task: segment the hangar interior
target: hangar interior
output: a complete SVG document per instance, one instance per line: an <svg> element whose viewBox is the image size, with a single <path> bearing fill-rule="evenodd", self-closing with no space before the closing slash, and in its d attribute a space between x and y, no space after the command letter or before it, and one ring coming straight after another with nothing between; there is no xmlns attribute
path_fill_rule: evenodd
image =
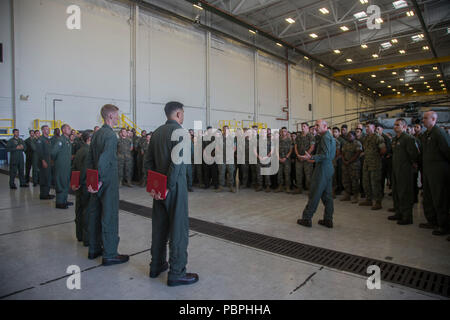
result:
<svg viewBox="0 0 450 320"><path fill-rule="evenodd" d="M9 0L0 2L0 138L4 142L12 137L12 128L18 128L25 140L29 131L48 123L52 128L67 123L78 131L101 126L100 107L111 102L120 108L121 125L152 132L165 122L164 105L170 100L184 103L186 129L219 128L226 123L233 129L254 126L276 130L286 126L289 132L299 131L300 123L326 119L330 127L346 124L349 129L368 119L388 123L399 115L409 119L430 109L439 111L439 121L446 128L450 127L447 87L450 71L450 2L443 0L325 0L218 0L210 1L168 0ZM39 201L39 187L15 190L7 189L7 155L3 151L0 200L0 245L3 261L0 267L0 299L359 299L448 299L450 295L450 243L417 226L425 220L420 200L414 206L414 224L401 227L387 220L392 201L386 190L382 210L375 211L335 199L334 228L330 230L317 225L324 209L321 203L313 219L313 228L305 229L295 224L308 200L307 194L256 193L250 189L219 193L197 188L189 195L190 232L188 269L200 273L200 282L194 286L174 290L165 286L165 279L148 279L152 200L142 187L120 188L120 251L132 255L127 265L103 269L96 260L88 260L86 248L75 240L74 207L63 212L56 210L53 201ZM368 289L366 267L377 262L390 269L382 274L381 289ZM80 266L82 283L81 290L69 290L66 285L70 265Z"/></svg>

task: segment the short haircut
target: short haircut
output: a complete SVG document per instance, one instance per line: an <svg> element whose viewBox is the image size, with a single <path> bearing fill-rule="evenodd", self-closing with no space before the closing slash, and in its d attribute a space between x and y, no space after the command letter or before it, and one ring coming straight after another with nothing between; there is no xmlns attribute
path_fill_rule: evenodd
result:
<svg viewBox="0 0 450 320"><path fill-rule="evenodd" d="M380 127L380 128L384 129L384 127L381 123L377 123L375 126L376 128Z"/></svg>
<svg viewBox="0 0 450 320"><path fill-rule="evenodd" d="M36 133L40 133L40 131L38 130L34 130L35 135Z"/></svg>
<svg viewBox="0 0 450 320"><path fill-rule="evenodd" d="M375 123L373 121L370 121L366 122L366 127L367 125L371 125L375 126Z"/></svg>
<svg viewBox="0 0 450 320"><path fill-rule="evenodd" d="M166 104L164 110L167 118L171 117L173 113L181 109L183 109L183 104L179 102L177 102L171 101Z"/></svg>
<svg viewBox="0 0 450 320"><path fill-rule="evenodd" d="M405 124L406 126L407 124L407 123L405 119L403 118L399 118L397 119L396 120L396 121L400 121L404 127Z"/></svg>
<svg viewBox="0 0 450 320"><path fill-rule="evenodd" d="M421 127L423 126L419 123L415 123L415 125L417 125Z"/></svg>
<svg viewBox="0 0 450 320"><path fill-rule="evenodd" d="M213 128L211 126L207 126L206 130L207 129L208 130Z"/></svg>
<svg viewBox="0 0 450 320"><path fill-rule="evenodd" d="M287 128L286 127L282 127L281 130L286 129L287 131Z"/></svg>
<svg viewBox="0 0 450 320"><path fill-rule="evenodd" d="M29 130L29 133L33 133L32 132L34 133L34 130Z"/></svg>
<svg viewBox="0 0 450 320"><path fill-rule="evenodd" d="M82 138L81 136L82 141L86 143L88 139L92 137L93 133L93 130L85 130L82 134Z"/></svg>
<svg viewBox="0 0 450 320"><path fill-rule="evenodd" d="M332 130L338 130L336 131L340 132L340 129L337 127L333 127Z"/></svg>
<svg viewBox="0 0 450 320"><path fill-rule="evenodd" d="M18 133L19 129L15 129L17 128L13 129L13 133L15 133L17 131Z"/></svg>
<svg viewBox="0 0 450 320"><path fill-rule="evenodd" d="M356 136L356 132L352 130L353 131L349 131L348 134L355 136Z"/></svg>
<svg viewBox="0 0 450 320"><path fill-rule="evenodd" d="M301 126L306 125L309 127L308 123L307 122L303 122L302 124L301 122Z"/></svg>
<svg viewBox="0 0 450 320"><path fill-rule="evenodd" d="M61 127L61 131L62 130L66 127L70 125L67 124L63 124Z"/></svg>
<svg viewBox="0 0 450 320"><path fill-rule="evenodd" d="M357 128L356 127L355 132L357 131L361 131L362 133L362 129L361 128Z"/></svg>
<svg viewBox="0 0 450 320"><path fill-rule="evenodd" d="M112 113L114 113L118 111L119 109L118 107L112 104L105 104L101 109L101 115L104 120L106 120L108 116Z"/></svg>
<svg viewBox="0 0 450 320"><path fill-rule="evenodd" d="M348 126L345 124L344 123L341 127L341 129L346 128L344 129L348 129Z"/></svg>
<svg viewBox="0 0 450 320"><path fill-rule="evenodd" d="M42 131L45 127L48 127L48 125L42 125L41 128Z"/></svg>

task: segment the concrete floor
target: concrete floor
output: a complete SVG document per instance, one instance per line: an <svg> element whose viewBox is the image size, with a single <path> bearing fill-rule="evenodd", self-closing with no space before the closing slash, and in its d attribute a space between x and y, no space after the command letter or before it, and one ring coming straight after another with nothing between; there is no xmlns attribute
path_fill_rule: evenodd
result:
<svg viewBox="0 0 450 320"><path fill-rule="evenodd" d="M9 299L259 299L444 299L442 297L382 281L381 290L369 290L366 286L366 278L251 248L195 232L190 232L188 272L198 272L201 280L193 286L170 288L166 285L167 273L154 280L148 277L150 255L151 219L123 211L119 212L120 241L119 252L132 255L128 264L108 267L100 267L101 259L87 260L87 249L75 240L74 209L58 210L54 208L54 201L39 201L39 187L14 190L8 189L8 177L0 173L0 298ZM375 211L346 202L335 201L335 228L329 229L317 225L317 220L322 217L323 208L321 204L313 220L313 228L307 229L295 224L306 203L306 195L290 195L282 193L256 193L251 190L241 190L236 194L195 189L189 196L190 216L209 221L290 240L433 271L450 275L450 244L445 238L432 236L430 230L419 229L418 224L424 221L423 211L416 206L414 210L414 225L399 226L385 218L390 214L386 210L392 203L390 197L383 202L384 210ZM121 199L151 207L152 201L142 187L129 188L121 187ZM75 264L81 268L81 290L69 290L66 285L67 277L66 268Z"/></svg>

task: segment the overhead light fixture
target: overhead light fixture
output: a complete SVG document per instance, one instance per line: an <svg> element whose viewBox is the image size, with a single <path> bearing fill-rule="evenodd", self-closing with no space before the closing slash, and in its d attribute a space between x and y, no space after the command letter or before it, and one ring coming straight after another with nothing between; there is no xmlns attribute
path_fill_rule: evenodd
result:
<svg viewBox="0 0 450 320"><path fill-rule="evenodd" d="M362 44L361 46L364 50L365 49L368 47L366 44Z"/></svg>
<svg viewBox="0 0 450 320"><path fill-rule="evenodd" d="M436 77L441 77L441 74L437 74Z"/></svg>
<svg viewBox="0 0 450 320"><path fill-rule="evenodd" d="M403 81L404 81L404 78L401 78L398 80Z"/></svg>
<svg viewBox="0 0 450 320"><path fill-rule="evenodd" d="M319 66L323 68L324 66L324 65L320 63Z"/></svg>
<svg viewBox="0 0 450 320"><path fill-rule="evenodd" d="M439 80L439 83L443 83L443 80Z"/></svg>
<svg viewBox="0 0 450 320"><path fill-rule="evenodd" d="M427 46L423 46L422 49L425 50L429 50L429 47Z"/></svg>
<svg viewBox="0 0 450 320"><path fill-rule="evenodd" d="M411 39L415 42L417 42L423 40L424 36L423 34L418 34L411 37Z"/></svg>
<svg viewBox="0 0 450 320"><path fill-rule="evenodd" d="M407 73L411 73L414 71L411 69L406 69L405 72Z"/></svg>
<svg viewBox="0 0 450 320"><path fill-rule="evenodd" d="M201 8L201 3L197 3L199 4L193 4L194 7L200 10L203 10L202 6Z"/></svg>
<svg viewBox="0 0 450 320"><path fill-rule="evenodd" d="M428 86L427 84L426 88L430 88L429 84Z"/></svg>
<svg viewBox="0 0 450 320"><path fill-rule="evenodd" d="M388 49L393 46L392 45L390 42L389 42L385 42L380 44L383 49Z"/></svg>
<svg viewBox="0 0 450 320"><path fill-rule="evenodd" d="M411 10L411 11L406 12L406 15L409 17L414 16L414 11Z"/></svg>
<svg viewBox="0 0 450 320"><path fill-rule="evenodd" d="M405 50L401 49L403 50L399 50L400 55L401 54L405 54Z"/></svg>
<svg viewBox="0 0 450 320"><path fill-rule="evenodd" d="M374 74L372 74L371 77L374 78L377 76Z"/></svg>
<svg viewBox="0 0 450 320"><path fill-rule="evenodd" d="M378 58L380 56L377 54L372 54L373 59L374 58Z"/></svg>
<svg viewBox="0 0 450 320"><path fill-rule="evenodd" d="M394 72L391 73L394 75L396 75L398 73L394 71Z"/></svg>
<svg viewBox="0 0 450 320"><path fill-rule="evenodd" d="M381 96L381 93L377 94L380 96Z"/></svg>
<svg viewBox="0 0 450 320"><path fill-rule="evenodd" d="M340 50L336 49L332 51L334 51L334 53L339 54L340 52Z"/></svg>
<svg viewBox="0 0 450 320"><path fill-rule="evenodd" d="M376 92L377 91L373 91L374 95Z"/></svg>
<svg viewBox="0 0 450 320"><path fill-rule="evenodd" d="M429 83L425 81L424 83L425 85Z"/></svg>
<svg viewBox="0 0 450 320"><path fill-rule="evenodd" d="M407 83L405 83L405 86L409 86L409 84Z"/></svg>
<svg viewBox="0 0 450 320"><path fill-rule="evenodd" d="M326 8L322 8L318 10L323 14L328 14L329 12L330 11Z"/></svg>
<svg viewBox="0 0 450 320"><path fill-rule="evenodd" d="M345 60L348 62L352 62L352 59L348 58Z"/></svg>
<svg viewBox="0 0 450 320"><path fill-rule="evenodd" d="M350 29L346 26L342 26L339 28L343 31L347 31Z"/></svg>
<svg viewBox="0 0 450 320"><path fill-rule="evenodd" d="M429 91L433 91L432 87L431 89L430 87Z"/></svg>
<svg viewBox="0 0 450 320"><path fill-rule="evenodd" d="M375 22L379 24L383 23L383 19L381 18L377 18L376 20L375 18Z"/></svg>
<svg viewBox="0 0 450 320"><path fill-rule="evenodd" d="M394 8L397 9L403 8L408 6L408 3L406 1L402 0L397 0L399 1L395 1L392 3Z"/></svg>
<svg viewBox="0 0 450 320"><path fill-rule="evenodd" d="M413 87L409 87L409 90L413 90Z"/></svg>
<svg viewBox="0 0 450 320"><path fill-rule="evenodd" d="M380 83L384 83L386 81L382 80L381 79Z"/></svg>
<svg viewBox="0 0 450 320"><path fill-rule="evenodd" d="M284 19L289 23L291 24L295 23L295 20L289 17L289 18Z"/></svg>
<svg viewBox="0 0 450 320"><path fill-rule="evenodd" d="M317 34L313 33L312 32L309 36L313 38L317 38L318 37Z"/></svg>
<svg viewBox="0 0 450 320"><path fill-rule="evenodd" d="M367 15L365 11L360 11L362 12L358 12L352 15L354 16L354 17L359 20L363 20L363 19L367 18Z"/></svg>
<svg viewBox="0 0 450 320"><path fill-rule="evenodd" d="M414 90L413 93L416 93L418 91Z"/></svg>
<svg viewBox="0 0 450 320"><path fill-rule="evenodd" d="M347 78L348 81L351 81L351 78Z"/></svg>
<svg viewBox="0 0 450 320"><path fill-rule="evenodd" d="M282 47L282 44L278 43L276 43L276 45Z"/></svg>
<svg viewBox="0 0 450 320"><path fill-rule="evenodd" d="M446 85L442 84L441 83L441 87L444 87Z"/></svg>
<svg viewBox="0 0 450 320"><path fill-rule="evenodd" d="M368 0L360 0L360 3L363 4L367 4L368 2Z"/></svg>
<svg viewBox="0 0 450 320"><path fill-rule="evenodd" d="M420 79L423 79L424 77L425 76L420 76Z"/></svg>
<svg viewBox="0 0 450 320"><path fill-rule="evenodd" d="M401 92L397 92L398 95L402 93Z"/></svg>
<svg viewBox="0 0 450 320"><path fill-rule="evenodd" d="M394 88L391 90L395 92L397 90Z"/></svg>
<svg viewBox="0 0 450 320"><path fill-rule="evenodd" d="M253 34L255 34L257 33L253 30L249 29L249 32Z"/></svg>
<svg viewBox="0 0 450 320"><path fill-rule="evenodd" d="M386 86L389 88L391 88L391 85Z"/></svg>
<svg viewBox="0 0 450 320"><path fill-rule="evenodd" d="M357 85L361 87L363 85L361 83L357 83L359 84Z"/></svg>
<svg viewBox="0 0 450 320"><path fill-rule="evenodd" d="M392 43L398 43L398 40L394 38L394 39L391 40Z"/></svg>
<svg viewBox="0 0 450 320"><path fill-rule="evenodd" d="M433 70L437 70L439 68L437 66L433 66Z"/></svg>
<svg viewBox="0 0 450 320"><path fill-rule="evenodd" d="M414 69L414 72L418 73L419 71L419 69Z"/></svg>
<svg viewBox="0 0 450 320"><path fill-rule="evenodd" d="M368 88L366 89L369 91L372 89Z"/></svg>
<svg viewBox="0 0 450 320"><path fill-rule="evenodd" d="M304 57L305 60L309 60L309 57L305 56Z"/></svg>

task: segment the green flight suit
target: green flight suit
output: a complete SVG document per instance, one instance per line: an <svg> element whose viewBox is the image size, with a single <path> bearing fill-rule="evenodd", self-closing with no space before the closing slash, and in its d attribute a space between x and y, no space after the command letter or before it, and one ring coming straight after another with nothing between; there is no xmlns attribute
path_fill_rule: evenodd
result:
<svg viewBox="0 0 450 320"><path fill-rule="evenodd" d="M421 145L422 151L423 179L423 204L425 216L429 223L436 225L445 230L450 230L449 214L450 206L450 189L449 185L450 177L450 137L443 129L435 125L432 129L424 132Z"/></svg>
<svg viewBox="0 0 450 320"><path fill-rule="evenodd" d="M321 199L325 207L324 220L328 220L332 221L334 209L332 191L332 182L334 171L333 162L332 162L336 154L336 142L332 135L327 130L323 136L322 136L318 145L316 154L312 158L315 162L315 167L313 172L310 191L308 197L308 202L303 212L303 219L311 220Z"/></svg>
<svg viewBox="0 0 450 320"><path fill-rule="evenodd" d="M33 153L33 149L31 145L34 138L32 138L31 136L25 140L26 147L26 151L25 153L26 157L25 170L25 175L26 183L29 183L30 181L30 174L32 167Z"/></svg>
<svg viewBox="0 0 450 320"><path fill-rule="evenodd" d="M56 189L56 184L55 180L56 176L55 169L55 164L53 159L51 159L51 161L49 164L51 168L51 186ZM51 148L52 148L61 136L54 135L50 138Z"/></svg>
<svg viewBox="0 0 450 320"><path fill-rule="evenodd" d="M413 188L413 181L414 173L413 164L418 162L419 151L414 138L406 133L402 133L399 137L395 136L392 141L393 163L393 170L392 174L393 184L393 198L395 214L400 220L412 223L413 218L412 213L414 203Z"/></svg>
<svg viewBox="0 0 450 320"><path fill-rule="evenodd" d="M56 204L63 204L67 203L67 199L69 191L70 186L71 170L71 165L72 147L70 141L66 136L62 135L52 146L51 156L54 161L55 173Z"/></svg>
<svg viewBox="0 0 450 320"><path fill-rule="evenodd" d="M13 137L7 143L6 148L7 152L10 152L10 166L9 171L10 178L9 183L10 187L15 187L15 178L17 174L19 176L20 184L21 186L26 185L26 180L24 174L24 153L27 149L25 142L21 138L17 138ZM23 149L18 149L16 148L23 145Z"/></svg>
<svg viewBox="0 0 450 320"><path fill-rule="evenodd" d="M88 218L87 209L89 202L90 194L87 190L86 185L86 158L89 151L89 146L85 143L80 141L78 146L78 150L73 161L72 168L73 171L80 171L80 188L75 192L76 196L75 213L76 235L78 241L83 241L85 246L89 243L88 232Z"/></svg>
<svg viewBox="0 0 450 320"><path fill-rule="evenodd" d="M52 180L51 159L51 140L43 135L36 140L36 150L38 162L39 170L40 198L49 196L50 189L50 185ZM47 164L47 168L43 168L42 161L45 160Z"/></svg>
<svg viewBox="0 0 450 320"><path fill-rule="evenodd" d="M169 261L170 268L168 276L169 281L185 276L186 272L188 238L189 240L188 195L186 173L186 163L174 164L171 158L171 152L178 142L171 140L171 136L174 131L182 128L175 120L168 120L165 124L159 127L153 134L145 158L147 162L145 166L151 170L167 176L167 188L169 191L166 200L153 200L152 231L152 235L151 254L152 258L150 266L151 270L160 270L162 266L166 261L167 253L167 243L169 239L170 256Z"/></svg>
<svg viewBox="0 0 450 320"><path fill-rule="evenodd" d="M118 255L117 249L120 240L119 235L118 217L119 207L119 184L118 175L117 144L118 142L117 135L109 125L104 124L98 131L94 133L92 139L86 159L86 169L98 170L98 178L102 185L97 193L91 195L88 208L89 224L88 228L89 238L89 253L97 253L101 251L103 241L103 258L107 259L112 258Z"/></svg>
<svg viewBox="0 0 450 320"><path fill-rule="evenodd" d="M30 148L31 147L33 151L32 158L32 176L33 184L35 185L39 183L39 156L37 152L37 148L36 143L38 140L38 138L33 138L30 144Z"/></svg>

